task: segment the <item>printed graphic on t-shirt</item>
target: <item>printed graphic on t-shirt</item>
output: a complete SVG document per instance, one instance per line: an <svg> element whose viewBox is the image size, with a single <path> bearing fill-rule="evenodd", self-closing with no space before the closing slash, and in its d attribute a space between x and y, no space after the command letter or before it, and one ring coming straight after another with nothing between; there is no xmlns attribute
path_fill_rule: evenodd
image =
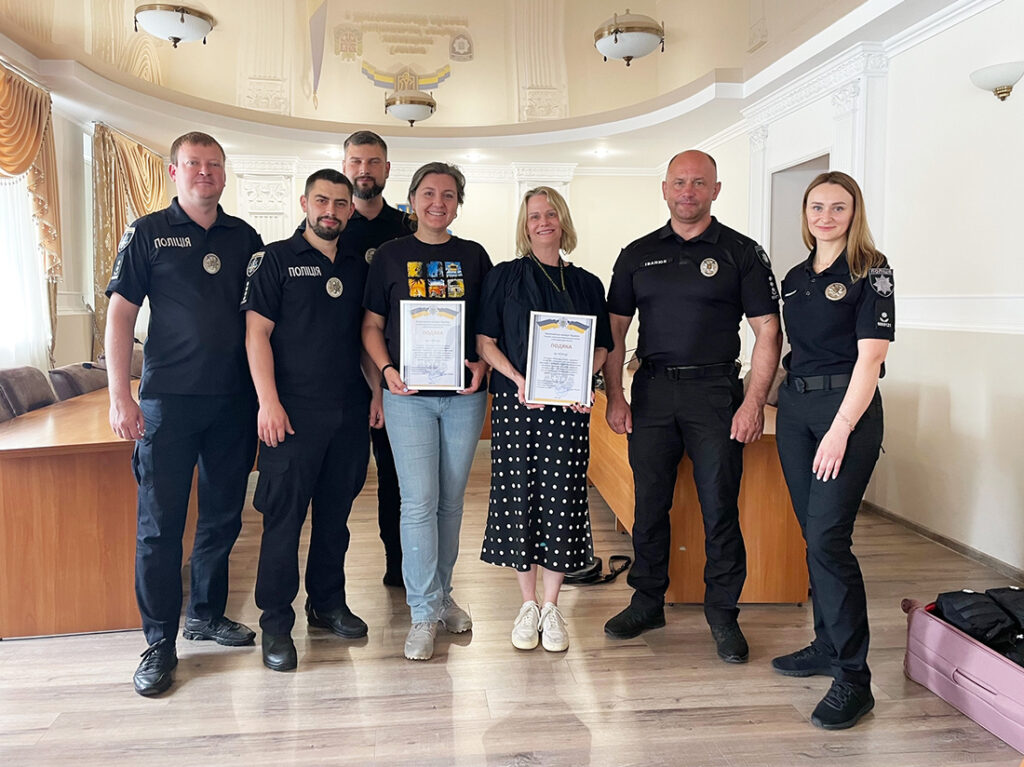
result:
<svg viewBox="0 0 1024 767"><path fill-rule="evenodd" d="M409 290L410 298L425 298L427 294L426 287L426 281L423 279L408 279Z"/></svg>
<svg viewBox="0 0 1024 767"><path fill-rule="evenodd" d="M428 262L410 261L407 265L408 285L410 298L461 299L465 297L465 286L461 261L432 261Z"/></svg>
<svg viewBox="0 0 1024 767"><path fill-rule="evenodd" d="M450 279L447 280L447 298L463 298L465 294L464 287L464 283L462 279Z"/></svg>
<svg viewBox="0 0 1024 767"><path fill-rule="evenodd" d="M410 278L423 278L423 262L411 261L407 263L407 276Z"/></svg>
<svg viewBox="0 0 1024 767"><path fill-rule="evenodd" d="M444 279L430 279L428 282L428 296L431 298L447 298L447 287Z"/></svg>
<svg viewBox="0 0 1024 767"><path fill-rule="evenodd" d="M427 263L427 277L433 279L443 278L445 275L445 266L444 262L438 261L433 261Z"/></svg>
<svg viewBox="0 0 1024 767"><path fill-rule="evenodd" d="M449 278L459 278L463 277L461 266L461 262L445 262L445 275Z"/></svg>

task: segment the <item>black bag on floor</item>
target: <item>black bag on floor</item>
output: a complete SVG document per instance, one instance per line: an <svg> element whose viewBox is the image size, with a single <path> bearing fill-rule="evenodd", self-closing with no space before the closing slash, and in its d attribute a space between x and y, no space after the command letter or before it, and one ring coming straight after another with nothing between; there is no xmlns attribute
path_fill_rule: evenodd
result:
<svg viewBox="0 0 1024 767"><path fill-rule="evenodd" d="M986 590L985 594L991 598L1012 618L1016 621L1017 629L1024 631L1024 590L1017 586L1006 587Z"/></svg>
<svg viewBox="0 0 1024 767"><path fill-rule="evenodd" d="M606 574L602 574L602 558L594 557L593 561L582 568L565 574L564 583L572 585L594 585L613 581L632 564L632 560L629 556L621 555L612 555L608 560L610 571Z"/></svg>

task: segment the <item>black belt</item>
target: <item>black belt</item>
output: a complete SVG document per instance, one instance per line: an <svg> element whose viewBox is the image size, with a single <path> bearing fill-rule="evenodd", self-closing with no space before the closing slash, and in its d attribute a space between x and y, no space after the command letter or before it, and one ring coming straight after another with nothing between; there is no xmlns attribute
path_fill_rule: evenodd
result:
<svg viewBox="0 0 1024 767"><path fill-rule="evenodd" d="M786 385L800 393L814 391L838 389L847 387L851 380L851 374L838 374L817 376L801 377L788 374L786 380Z"/></svg>
<svg viewBox="0 0 1024 767"><path fill-rule="evenodd" d="M641 368L648 371L651 375L660 374L671 380L683 380L717 376L736 375L740 368L740 364L736 362L721 363L709 365L685 366L667 366L657 365L645 361Z"/></svg>

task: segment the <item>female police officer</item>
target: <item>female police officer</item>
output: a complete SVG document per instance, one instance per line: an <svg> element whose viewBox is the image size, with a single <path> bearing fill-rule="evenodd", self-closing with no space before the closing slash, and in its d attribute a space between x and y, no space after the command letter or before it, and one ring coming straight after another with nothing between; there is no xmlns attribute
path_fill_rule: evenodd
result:
<svg viewBox="0 0 1024 767"><path fill-rule="evenodd" d="M812 713L811 723L826 729L850 728L874 706L866 657L869 637L864 581L851 547L854 520L879 453L883 434L882 405L877 385L894 328L892 272L884 256L875 249L866 219L861 191L853 178L841 172L827 172L816 177L803 196L802 235L811 255L787 274L782 286L786 330L792 349L783 362L789 374L779 396L777 440L782 467L807 547L807 560L812 590L815 636L810 646L771 661L776 672L791 676L827 675L834 678L831 688Z"/></svg>

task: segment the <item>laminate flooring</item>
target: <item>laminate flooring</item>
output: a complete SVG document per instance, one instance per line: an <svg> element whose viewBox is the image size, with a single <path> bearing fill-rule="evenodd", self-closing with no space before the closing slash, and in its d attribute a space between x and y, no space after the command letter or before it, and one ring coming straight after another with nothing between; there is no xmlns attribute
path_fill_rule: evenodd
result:
<svg viewBox="0 0 1024 767"><path fill-rule="evenodd" d="M565 588L560 602L570 628L571 647L562 654L515 650L507 637L520 602L513 572L479 561L488 498L489 464L486 442L480 445L466 498L461 555L455 574L455 598L473 615L474 631L458 636L440 631L434 660L411 662L401 656L409 619L403 591L382 586L383 548L377 535L373 469L351 515L352 540L346 569L349 605L370 624L369 637L349 642L298 621L293 632L300 657L296 673L276 673L263 668L258 647L232 648L178 639L179 665L171 692L150 700L135 695L130 680L145 642L140 631L0 641L0 765L511 765L677 765L697 767L789 767L793 765L838 765L854 767L937 767L941 765L1018 766L1022 756L902 674L906 622L898 604L904 596L926 601L945 590L1006 584L1005 577L882 518L863 513L856 526L855 547L866 576L871 619L875 709L851 730L827 733L808 724L810 713L829 685L827 678L790 679L771 672L770 658L805 645L810 636L810 605L744 606L740 620L752 648L748 665L729 665L718 660L699 606L675 606L667 610L667 626L626 642L604 637L603 622L626 604L630 593L624 578L607 585ZM259 620L252 593L262 523L249 504L232 560L229 615L256 628ZM601 556L632 552L628 536L615 532L613 516L596 491L590 491L596 552Z"/></svg>

